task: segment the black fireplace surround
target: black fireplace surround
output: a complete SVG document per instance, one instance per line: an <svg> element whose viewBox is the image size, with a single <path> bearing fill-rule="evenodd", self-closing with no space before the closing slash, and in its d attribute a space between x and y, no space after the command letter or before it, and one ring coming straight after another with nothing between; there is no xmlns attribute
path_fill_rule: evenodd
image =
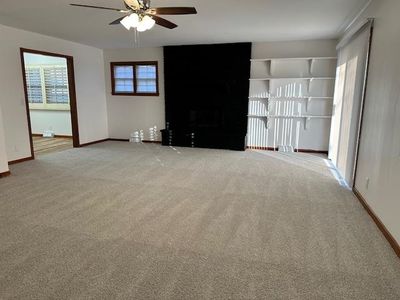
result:
<svg viewBox="0 0 400 300"><path fill-rule="evenodd" d="M245 150L245 138L247 130L248 99L250 71L251 43L237 43L233 44L200 45L186 46L170 46L164 47L165 80L166 129L162 131L162 143L166 146L175 146L209 148L239 150Z"/></svg>

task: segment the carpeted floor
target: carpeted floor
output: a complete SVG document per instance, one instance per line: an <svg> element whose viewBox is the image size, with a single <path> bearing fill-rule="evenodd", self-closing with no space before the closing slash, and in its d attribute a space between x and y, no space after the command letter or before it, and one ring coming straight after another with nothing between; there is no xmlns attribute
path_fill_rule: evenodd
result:
<svg viewBox="0 0 400 300"><path fill-rule="evenodd" d="M107 142L102 144L45 155L36 160L13 166L11 177L0 180L0 299L364 299L400 299L400 261L352 193L338 184L322 158L303 154L292 155L267 152L238 152L198 149L170 148L157 145L136 145L120 142Z"/></svg>

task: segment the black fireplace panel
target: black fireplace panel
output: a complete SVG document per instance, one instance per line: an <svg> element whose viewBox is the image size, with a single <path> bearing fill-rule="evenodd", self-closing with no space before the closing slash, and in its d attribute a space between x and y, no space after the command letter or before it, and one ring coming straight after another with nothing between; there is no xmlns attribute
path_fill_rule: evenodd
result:
<svg viewBox="0 0 400 300"><path fill-rule="evenodd" d="M235 44L200 45L190 46L164 46L166 115L167 130L163 131L163 144L167 145L241 150L245 150L245 138L247 130L248 98L250 71L251 43L239 43Z"/></svg>

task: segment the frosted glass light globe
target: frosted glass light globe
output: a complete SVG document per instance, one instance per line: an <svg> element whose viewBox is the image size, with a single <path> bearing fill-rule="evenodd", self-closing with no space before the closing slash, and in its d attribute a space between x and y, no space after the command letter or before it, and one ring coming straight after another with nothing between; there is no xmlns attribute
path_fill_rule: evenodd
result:
<svg viewBox="0 0 400 300"><path fill-rule="evenodd" d="M135 13L134 13L130 15L121 20L120 22L127 30L131 30L130 29L138 26L139 22L139 16Z"/></svg>
<svg viewBox="0 0 400 300"><path fill-rule="evenodd" d="M142 18L142 21L140 21L136 29L137 29L138 32L143 32L147 30L147 25L145 21L144 22Z"/></svg>
<svg viewBox="0 0 400 300"><path fill-rule="evenodd" d="M144 22L144 25L146 28L148 30L154 27L155 23L156 23L154 19L147 15L143 17L142 22Z"/></svg>

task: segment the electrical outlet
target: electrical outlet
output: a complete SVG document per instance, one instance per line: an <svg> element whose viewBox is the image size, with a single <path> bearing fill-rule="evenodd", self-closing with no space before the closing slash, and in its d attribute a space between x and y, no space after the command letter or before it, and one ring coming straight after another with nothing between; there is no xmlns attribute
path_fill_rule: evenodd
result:
<svg viewBox="0 0 400 300"><path fill-rule="evenodd" d="M367 177L366 180L366 189L368 189L369 188L370 178Z"/></svg>

